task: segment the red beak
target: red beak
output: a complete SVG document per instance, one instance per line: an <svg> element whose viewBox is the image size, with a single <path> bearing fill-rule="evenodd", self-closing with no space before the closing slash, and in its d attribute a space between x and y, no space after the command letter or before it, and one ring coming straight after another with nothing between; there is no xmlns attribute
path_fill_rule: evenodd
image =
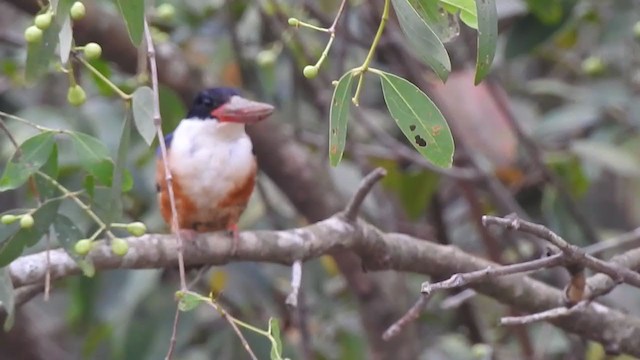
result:
<svg viewBox="0 0 640 360"><path fill-rule="evenodd" d="M274 110L273 106L268 104L249 100L236 95L231 97L231 99L226 103L220 106L211 112L211 115L218 119L221 122L227 122L252 124L264 119L271 115Z"/></svg>

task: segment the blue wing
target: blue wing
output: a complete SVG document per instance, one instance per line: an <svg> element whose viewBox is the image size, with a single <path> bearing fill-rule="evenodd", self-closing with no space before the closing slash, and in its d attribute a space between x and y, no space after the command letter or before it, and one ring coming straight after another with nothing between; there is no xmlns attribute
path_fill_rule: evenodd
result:
<svg viewBox="0 0 640 360"><path fill-rule="evenodd" d="M168 151L170 148L174 133L170 133L166 135L164 139L165 139L165 144ZM160 156L161 154L161 150L159 146L158 147L156 151L156 156Z"/></svg>

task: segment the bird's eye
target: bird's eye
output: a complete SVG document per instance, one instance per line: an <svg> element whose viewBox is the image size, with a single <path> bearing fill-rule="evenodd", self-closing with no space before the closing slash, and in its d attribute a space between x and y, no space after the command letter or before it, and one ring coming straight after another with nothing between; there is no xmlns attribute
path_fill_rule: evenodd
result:
<svg viewBox="0 0 640 360"><path fill-rule="evenodd" d="M206 106L211 106L213 102L212 99L208 98L209 97L204 97L201 101L202 104Z"/></svg>

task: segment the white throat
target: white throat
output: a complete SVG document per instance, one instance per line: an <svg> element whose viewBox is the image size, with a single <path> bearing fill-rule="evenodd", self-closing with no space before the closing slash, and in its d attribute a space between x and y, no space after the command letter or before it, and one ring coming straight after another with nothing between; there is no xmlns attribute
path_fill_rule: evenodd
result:
<svg viewBox="0 0 640 360"><path fill-rule="evenodd" d="M189 197L195 201L197 207L207 207L218 201L254 171L255 161L252 151L252 144L244 129L244 124L234 123L223 123L213 120L186 119L181 121L174 133L170 148L170 169L173 174L184 182L188 182L188 186L183 186Z"/></svg>

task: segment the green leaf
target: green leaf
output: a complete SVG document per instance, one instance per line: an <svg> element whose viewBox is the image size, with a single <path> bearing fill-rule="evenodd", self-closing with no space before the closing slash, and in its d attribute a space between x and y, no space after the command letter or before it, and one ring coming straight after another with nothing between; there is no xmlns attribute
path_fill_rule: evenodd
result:
<svg viewBox="0 0 640 360"><path fill-rule="evenodd" d="M436 0L410 0L410 3L423 20L427 23L442 42L445 43L449 42L459 35L460 29L458 20L456 15L458 11L458 8L453 8L453 12L445 11L444 6L441 6L440 2Z"/></svg>
<svg viewBox="0 0 640 360"><path fill-rule="evenodd" d="M40 176L35 176L34 178L37 190L39 195L42 200L55 197L60 195L61 193L59 189L49 181ZM45 163L39 170L52 178L57 180L58 174L58 148L55 142L53 148L49 157Z"/></svg>
<svg viewBox="0 0 640 360"><path fill-rule="evenodd" d="M495 0L476 0L478 24L478 38L475 81L473 82L477 85L484 79L489 72L495 55L498 31L498 21Z"/></svg>
<svg viewBox="0 0 640 360"><path fill-rule="evenodd" d="M192 310L201 304L200 303L204 301L199 295L188 292L183 292L181 291L176 294L179 298L178 307L180 311L187 312Z"/></svg>
<svg viewBox="0 0 640 360"><path fill-rule="evenodd" d="M13 160L7 164L2 177L0 179L0 192L17 188L26 182L30 176L46 163L54 149L55 140L53 132L43 132L28 139L20 145L20 157L17 151L14 155Z"/></svg>
<svg viewBox="0 0 640 360"><path fill-rule="evenodd" d="M176 128L178 124L186 114L187 110L183 101L174 90L168 87L160 85L159 89L160 109L162 120L162 126L163 130L166 133Z"/></svg>
<svg viewBox="0 0 640 360"><path fill-rule="evenodd" d="M50 26L50 27L43 31L42 40L34 43L29 43L27 47L27 57L25 69L25 77L27 82L33 82L37 80L48 71L49 66L54 59L56 47L58 43L58 36L61 26L54 21Z"/></svg>
<svg viewBox="0 0 640 360"><path fill-rule="evenodd" d="M75 243L79 240L83 238L83 234L73 222L67 216L58 213L53 223L53 235L55 236L55 240L60 244L67 253L78 265L82 270L85 276L91 277L95 272L95 267L90 261L79 256L74 249Z"/></svg>
<svg viewBox="0 0 640 360"><path fill-rule="evenodd" d="M144 27L144 20L145 0L117 0L119 10L125 21L128 32L133 44L139 46L143 37Z"/></svg>
<svg viewBox="0 0 640 360"><path fill-rule="evenodd" d="M278 320L275 318L270 318L269 321L268 333L269 333L271 339L272 345L270 353L270 360L282 360L282 347L281 334Z"/></svg>
<svg viewBox="0 0 640 360"><path fill-rule="evenodd" d="M60 31L58 35L59 39L59 51L61 62L62 64L66 64L69 58L73 40L73 35L70 16L67 11L65 18L65 20L62 25Z"/></svg>
<svg viewBox="0 0 640 360"><path fill-rule="evenodd" d="M351 101L353 73L349 72L341 77L334 91L331 103L330 114L329 154L330 162L332 166L337 166L343 155L346 143L348 117Z"/></svg>
<svg viewBox="0 0 640 360"><path fill-rule="evenodd" d="M100 95L107 97L111 97L115 94L114 90L105 82L99 77L92 72L91 71L90 76L93 81L93 83L98 90ZM91 65L101 74L107 78L111 78L112 71L108 62L103 58L98 58L89 60L90 65Z"/></svg>
<svg viewBox="0 0 640 360"><path fill-rule="evenodd" d="M70 136L81 164L100 184L107 186L112 186L114 164L109 155L107 147L98 139L89 135L79 132L71 132ZM133 180L129 171L125 172L122 188L126 191L131 189L133 185Z"/></svg>
<svg viewBox="0 0 640 360"><path fill-rule="evenodd" d="M444 4L448 5L460 11L460 19L468 26L474 29L478 29L478 17L476 5L474 0L439 0Z"/></svg>
<svg viewBox="0 0 640 360"><path fill-rule="evenodd" d="M48 232L49 227L56 217L61 200L51 200L46 202L32 214L34 220L34 224L31 228L25 229L20 229L7 240L0 244L0 267L6 266L20 256L25 247L31 247L38 243L42 236Z"/></svg>
<svg viewBox="0 0 640 360"><path fill-rule="evenodd" d="M118 148L117 155L112 177L111 194L109 207L106 218L104 220L108 225L116 218L122 215L122 206L121 195L124 171L130 143L131 125L131 114L130 110L126 110L121 132L120 141Z"/></svg>
<svg viewBox="0 0 640 360"><path fill-rule="evenodd" d="M154 100L153 99L153 93L152 89L146 86L137 88L132 97L132 106L136 129L148 145L151 145L156 134L156 128L154 124L153 113Z"/></svg>
<svg viewBox="0 0 640 360"><path fill-rule="evenodd" d="M389 73L375 71L380 75L384 98L390 113L404 134L418 151L428 160L441 167L450 167L453 160L454 144L451 132L442 114L433 102L417 87L405 79Z"/></svg>
<svg viewBox="0 0 640 360"><path fill-rule="evenodd" d="M3 327L5 331L9 331L13 324L14 320L15 301L14 298L14 288L7 268L0 268L0 302L2 306L5 310L7 315Z"/></svg>
<svg viewBox="0 0 640 360"><path fill-rule="evenodd" d="M399 21L401 27L411 46L425 63L429 65L435 72L441 80L445 81L451 69L451 65L449 57L443 44L438 37L425 21L420 16L407 0L391 0Z"/></svg>

